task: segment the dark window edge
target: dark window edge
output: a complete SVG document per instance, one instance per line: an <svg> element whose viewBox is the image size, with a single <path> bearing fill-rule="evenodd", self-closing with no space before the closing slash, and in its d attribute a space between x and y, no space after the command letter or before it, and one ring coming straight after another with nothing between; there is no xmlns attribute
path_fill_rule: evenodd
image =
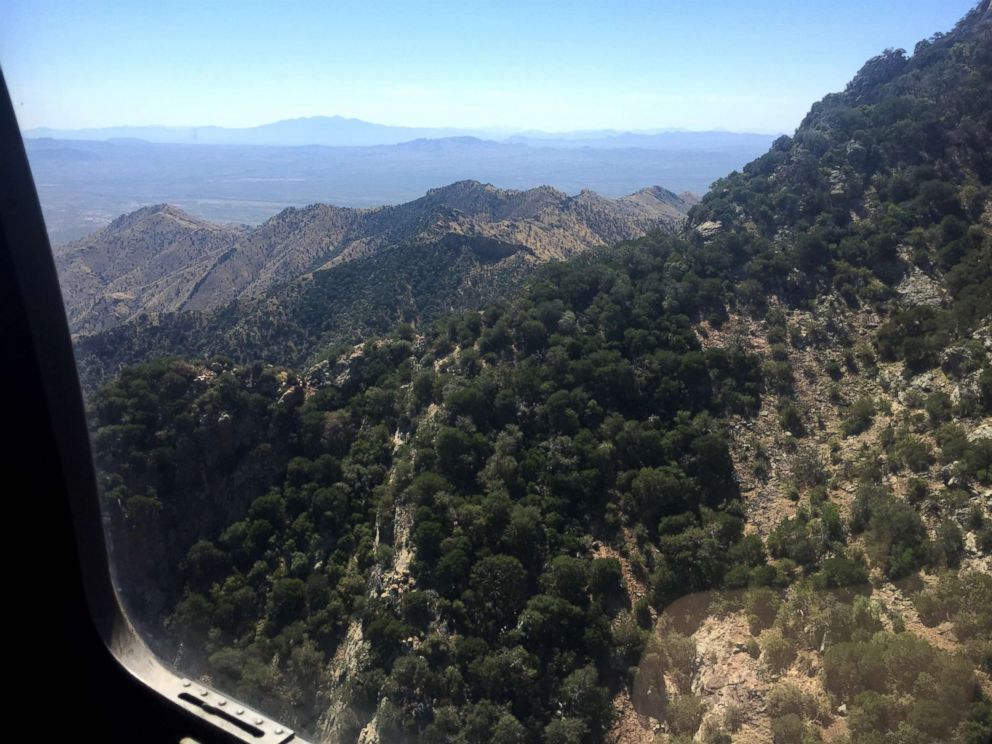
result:
<svg viewBox="0 0 992 744"><path fill-rule="evenodd" d="M13 594L21 601L14 619L23 632L9 634L9 644L33 642L45 648L25 656L23 681L52 702L53 716L45 721L25 717L37 734L68 726L80 732L102 724L102 740L177 741L181 733L202 741L301 742L290 729L217 691L179 676L154 657L127 619L113 585L80 388L55 267L40 206L6 84L0 72L0 283L4 385L7 390L4 430L12 469L7 478L28 484L6 519L10 537L32 538L43 532L37 552L46 556L39 562L28 562L22 550L10 568Z"/></svg>

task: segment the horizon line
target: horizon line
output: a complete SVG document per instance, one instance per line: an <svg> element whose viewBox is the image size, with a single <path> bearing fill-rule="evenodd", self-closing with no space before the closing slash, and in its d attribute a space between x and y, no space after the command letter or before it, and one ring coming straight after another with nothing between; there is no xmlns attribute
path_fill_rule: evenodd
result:
<svg viewBox="0 0 992 744"><path fill-rule="evenodd" d="M775 136L786 134L785 130L771 131L742 131L723 128L697 129L675 126L629 129L610 127L564 130L549 130L533 127L438 125L387 124L338 114L320 114L281 119L245 126L229 126L213 124L187 125L145 124L111 124L95 126L60 126L40 125L26 128L18 126L22 134L38 130L90 132L112 129L159 129L177 131L186 131L202 129L215 129L240 131L256 129L291 122L319 120L338 120L394 129L433 130L444 129L492 133L504 136L551 135L570 135L600 133L610 133L616 135L640 135L713 133L768 136Z"/></svg>

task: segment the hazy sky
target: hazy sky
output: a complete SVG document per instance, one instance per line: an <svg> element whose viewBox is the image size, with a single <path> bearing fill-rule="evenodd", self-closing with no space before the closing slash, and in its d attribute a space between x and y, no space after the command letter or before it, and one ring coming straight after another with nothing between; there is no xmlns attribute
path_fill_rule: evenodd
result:
<svg viewBox="0 0 992 744"><path fill-rule="evenodd" d="M339 114L389 124L558 130L682 128L791 133L814 100L841 89L866 59L891 46L911 50L917 40L948 29L975 4L975 0L616 0L609 2L518 0L403 2L384 1L258 2L247 0L176 2L57 2L50 0L0 0L0 61L23 128L42 126L66 128L118 125L250 126L287 118Z"/></svg>

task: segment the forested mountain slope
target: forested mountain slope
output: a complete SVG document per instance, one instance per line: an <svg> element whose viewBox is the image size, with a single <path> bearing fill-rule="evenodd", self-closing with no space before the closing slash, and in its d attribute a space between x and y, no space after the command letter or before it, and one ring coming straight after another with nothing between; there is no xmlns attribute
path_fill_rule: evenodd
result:
<svg viewBox="0 0 992 744"><path fill-rule="evenodd" d="M194 218L170 205L147 207L121 217L94 235L57 248L56 257L71 326L75 334L92 334L148 314L210 310L236 299L262 297L274 287L326 268L391 247L433 244L449 235L485 238L512 246L526 246L537 261L566 258L582 250L640 236L653 229L678 226L692 202L656 186L619 199L608 199L586 190L573 198L548 187L519 191L498 189L471 180L428 191L424 197L405 204L371 209L351 209L322 204L286 209L256 228L219 226Z"/></svg>
<svg viewBox="0 0 992 744"><path fill-rule="evenodd" d="M404 326L303 371L268 365L168 361L127 368L93 399L95 442L125 600L165 653L182 644L184 667L330 741L487 742L986 742L992 734L992 324L992 152L992 20L985 0L951 32L921 43L910 58L891 51L869 61L845 91L817 102L793 138L781 138L768 154L714 185L680 236L657 235L541 268L516 295L481 311L447 316L428 331Z"/></svg>

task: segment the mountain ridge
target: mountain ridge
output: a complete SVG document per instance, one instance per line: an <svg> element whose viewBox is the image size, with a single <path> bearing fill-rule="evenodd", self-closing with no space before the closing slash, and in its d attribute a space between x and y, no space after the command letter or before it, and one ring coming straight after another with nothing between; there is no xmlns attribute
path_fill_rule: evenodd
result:
<svg viewBox="0 0 992 744"><path fill-rule="evenodd" d="M704 149L567 149L481 141L466 145L436 139L419 146L383 145L364 147L156 144L26 139L26 148L36 176L51 240L57 242L81 238L141 205L172 201L189 213L214 221L259 224L285 207L324 202L359 208L404 203L420 197L430 188L467 177L521 190L547 184L573 195L585 187L614 199L653 183L661 183L677 192L704 193L715 179L762 154L773 140L769 137L751 146Z"/></svg>
<svg viewBox="0 0 992 744"><path fill-rule="evenodd" d="M653 229L675 227L691 205L688 200L658 187L613 200L586 191L572 197L549 187L518 191L467 180L430 190L421 198L402 205L355 209L323 204L287 208L255 228L218 225L193 217L171 205L150 206L122 216L94 235L59 247L55 252L73 333L96 333L142 314L209 310L236 299L261 296L277 285L361 257L395 244L435 243L448 234L480 237L528 247L535 261L559 260L594 247L636 237Z"/></svg>
<svg viewBox="0 0 992 744"><path fill-rule="evenodd" d="M714 185L677 235L656 234L542 267L523 288L479 309L442 316L428 328L399 323L390 334L328 349L319 363L295 369L226 359L162 360L127 368L94 398L94 441L113 545L129 578L121 594L161 631L169 657L182 647L187 677L205 678L327 742L552 744L909 743L986 744L992 737L992 166L986 133L992 124L992 22L984 0L950 32L921 42L912 58L891 50L865 64L848 91L818 101L796 134ZM313 294L285 328L303 330L337 315L330 292ZM260 334L289 303L274 303L237 332ZM376 289L360 259L342 265L364 292ZM447 283L429 296L444 303L453 293ZM404 255L397 245L368 260Z"/></svg>
<svg viewBox="0 0 992 744"><path fill-rule="evenodd" d="M317 145L334 146L414 145L440 140L462 141L465 145L474 141L490 141L551 147L700 147L725 146L732 143L744 145L765 139L770 135L744 132L667 130L651 132L627 132L616 130L599 130L563 132L510 132L495 129L464 127L418 127L387 125L336 115L303 117L282 120L249 127L196 126L188 127L146 126L119 126L88 128L67 128L37 127L24 130L22 135L30 139L94 140L136 140L154 143L177 143L297 146Z"/></svg>

